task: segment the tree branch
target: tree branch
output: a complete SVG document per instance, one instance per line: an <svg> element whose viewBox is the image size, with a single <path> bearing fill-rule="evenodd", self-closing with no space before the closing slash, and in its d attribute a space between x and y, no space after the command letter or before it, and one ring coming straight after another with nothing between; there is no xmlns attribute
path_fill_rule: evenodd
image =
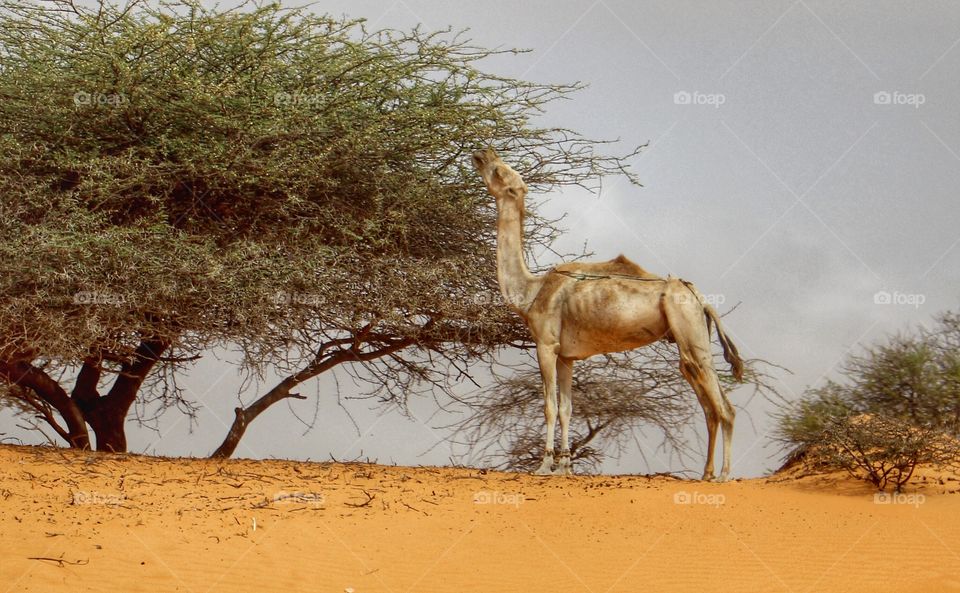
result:
<svg viewBox="0 0 960 593"><path fill-rule="evenodd" d="M90 443L85 421L82 412L61 386L40 369L25 361L12 362L0 362L0 376L10 382L25 388L31 389L39 398L57 410L67 425L68 433L67 441L73 447L83 449L90 449Z"/></svg>

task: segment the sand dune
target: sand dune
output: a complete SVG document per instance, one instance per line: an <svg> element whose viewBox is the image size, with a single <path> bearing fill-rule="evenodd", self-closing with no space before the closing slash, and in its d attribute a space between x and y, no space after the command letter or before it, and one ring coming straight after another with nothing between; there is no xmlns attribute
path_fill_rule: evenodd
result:
<svg viewBox="0 0 960 593"><path fill-rule="evenodd" d="M840 475L800 476L794 474L714 485L665 477L616 476L540 477L466 469L389 467L380 465L237 460L217 461L94 454L45 448L2 446L0 450L0 591L192 591L455 592L548 591L552 592L779 591L932 592L960 590L960 489L957 476L925 474L923 482L903 495L877 500L869 487Z"/></svg>

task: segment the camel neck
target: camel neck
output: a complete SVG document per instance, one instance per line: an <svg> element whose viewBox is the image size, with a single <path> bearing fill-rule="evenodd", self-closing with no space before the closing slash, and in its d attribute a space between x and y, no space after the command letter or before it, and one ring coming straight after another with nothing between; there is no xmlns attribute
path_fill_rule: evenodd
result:
<svg viewBox="0 0 960 593"><path fill-rule="evenodd" d="M523 249L522 204L514 201L504 200L498 206L497 258L498 272L498 280L503 296L511 307L523 313L528 309L539 288L539 283L534 275L530 273L525 261Z"/></svg>

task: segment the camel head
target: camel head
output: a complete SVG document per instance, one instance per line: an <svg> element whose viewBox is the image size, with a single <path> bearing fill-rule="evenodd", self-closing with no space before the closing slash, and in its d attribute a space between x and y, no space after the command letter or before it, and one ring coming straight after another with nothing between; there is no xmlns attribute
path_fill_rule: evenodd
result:
<svg viewBox="0 0 960 593"><path fill-rule="evenodd" d="M493 149L489 148L477 152L473 153L473 164L481 176L489 191L496 199L499 206L503 200L509 200L516 201L521 207L528 190L526 185L520 175L508 165L502 161Z"/></svg>

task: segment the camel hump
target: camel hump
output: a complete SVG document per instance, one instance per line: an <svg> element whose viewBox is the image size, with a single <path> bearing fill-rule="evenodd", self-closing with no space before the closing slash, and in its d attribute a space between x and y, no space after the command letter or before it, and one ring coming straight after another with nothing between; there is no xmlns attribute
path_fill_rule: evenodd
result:
<svg viewBox="0 0 960 593"><path fill-rule="evenodd" d="M637 264L633 262L621 254L602 265L609 266L610 273L616 273L641 276L642 277L652 277L653 275Z"/></svg>
<svg viewBox="0 0 960 593"><path fill-rule="evenodd" d="M611 260L602 262L574 262L558 266L554 269L561 272L576 272L592 274L616 274L646 278L658 278L658 276L647 271L621 254L617 257Z"/></svg>

